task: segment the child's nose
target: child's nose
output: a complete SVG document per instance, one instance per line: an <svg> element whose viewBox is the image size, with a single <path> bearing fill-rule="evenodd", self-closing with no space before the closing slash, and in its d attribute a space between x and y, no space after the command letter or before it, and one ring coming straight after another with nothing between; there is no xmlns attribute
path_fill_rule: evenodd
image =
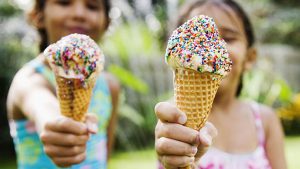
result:
<svg viewBox="0 0 300 169"><path fill-rule="evenodd" d="M79 1L77 0L73 5L71 13L73 14L74 19L80 20L84 20L86 15L85 16L86 12L85 9L86 11L85 5L83 1Z"/></svg>

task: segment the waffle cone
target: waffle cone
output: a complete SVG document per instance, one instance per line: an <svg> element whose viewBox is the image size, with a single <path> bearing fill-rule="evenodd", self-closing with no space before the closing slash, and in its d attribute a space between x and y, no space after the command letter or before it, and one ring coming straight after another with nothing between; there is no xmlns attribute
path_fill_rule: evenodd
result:
<svg viewBox="0 0 300 169"><path fill-rule="evenodd" d="M176 69L175 72L174 82L175 100L176 106L187 115L187 121L185 125L196 130L200 130L201 127L203 127L207 119L211 109L213 101L221 80L221 76L216 74L208 73L200 73L196 71L189 69Z"/></svg>
<svg viewBox="0 0 300 169"><path fill-rule="evenodd" d="M77 121L83 122L85 119L85 115L87 111L89 106L93 88L95 84L96 80L96 79L95 75L90 77L88 82L83 86L81 81L78 79L65 78L60 76L56 76L57 88L57 95L60 105L61 114L65 116L69 117Z"/></svg>
<svg viewBox="0 0 300 169"><path fill-rule="evenodd" d="M208 118L208 116L211 110L213 101L218 88L222 78L218 75L210 73L200 73L196 71L189 69L176 69L174 73L174 82L175 102L177 107L187 115L187 121L185 125L186 126L196 130L200 130L204 125ZM182 169L191 169L191 166L179 168Z"/></svg>

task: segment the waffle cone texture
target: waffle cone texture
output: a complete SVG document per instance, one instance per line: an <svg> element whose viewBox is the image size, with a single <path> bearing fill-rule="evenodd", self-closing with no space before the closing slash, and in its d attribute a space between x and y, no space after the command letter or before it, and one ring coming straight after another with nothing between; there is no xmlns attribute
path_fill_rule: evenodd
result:
<svg viewBox="0 0 300 169"><path fill-rule="evenodd" d="M174 81L175 101L177 108L178 108L187 115L187 121L185 125L190 128L197 130L200 130L204 125L207 120L209 114L211 110L213 101L221 81L221 76L216 74L208 73L200 73L196 71L189 69L176 69L175 72Z"/></svg>
<svg viewBox="0 0 300 169"><path fill-rule="evenodd" d="M60 76L56 76L57 88L56 87L57 92L57 96L59 101L61 114L77 121L83 122L85 119L85 115L88 109L90 102L93 89L96 81L96 77L95 76L91 76L85 86L82 85L82 81L79 80L81 79L75 79L65 78Z"/></svg>

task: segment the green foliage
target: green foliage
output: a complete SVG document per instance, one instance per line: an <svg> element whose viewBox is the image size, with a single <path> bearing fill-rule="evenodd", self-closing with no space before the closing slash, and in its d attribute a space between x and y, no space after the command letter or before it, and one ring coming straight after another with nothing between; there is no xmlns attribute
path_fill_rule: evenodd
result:
<svg viewBox="0 0 300 169"><path fill-rule="evenodd" d="M280 102L285 103L286 103L290 102L293 95L292 89L289 86L284 80L280 79L277 79L276 78L275 83L279 85L281 90L280 91L279 98Z"/></svg>
<svg viewBox="0 0 300 169"><path fill-rule="evenodd" d="M146 24L140 21L136 21L136 23L127 24L127 23L121 25L114 31L113 35L106 39L102 46L106 53L113 57L118 57L122 59L123 65L124 63L126 67L127 65L128 67L129 57L132 58L133 56L138 57L144 57L148 56L150 57L153 55L158 44L152 32L147 28Z"/></svg>
<svg viewBox="0 0 300 169"><path fill-rule="evenodd" d="M116 76L119 80L123 87L123 100L119 110L119 118L116 143L116 148L119 150L129 150L139 148L143 148L148 145L152 145L154 140L153 132L156 121L155 115L153 111L154 106L157 101L157 98L154 87L149 84L149 80L147 78L154 76L152 70L156 68L152 66L153 57L161 56L159 46L160 43L154 34L150 30L145 23L138 19L135 23L127 24L129 23L124 23L114 30L113 34L104 40L104 43L101 45L107 58L108 67L108 71Z"/></svg>
<svg viewBox="0 0 300 169"><path fill-rule="evenodd" d="M270 30L265 32L265 42L281 43L293 45L298 46L300 45L300 24L299 20L300 12L300 8L293 8L289 7L291 8L281 8L280 10L276 10L276 12L270 16L271 18L267 21Z"/></svg>
<svg viewBox="0 0 300 169"><path fill-rule="evenodd" d="M8 17L15 16L13 15L20 14L21 12L21 10L16 8L17 7L14 7L10 2L9 4L7 0L2 0L4 1L0 2L0 17L4 17L2 18Z"/></svg>
<svg viewBox="0 0 300 169"><path fill-rule="evenodd" d="M243 89L241 93L241 98L246 99L254 100L267 105L272 106L279 100L282 104L286 103L287 102L291 99L292 95L292 91L291 89L284 80L277 75L273 73L258 69L254 69L254 70L248 72L244 74L243 81Z"/></svg>
<svg viewBox="0 0 300 169"><path fill-rule="evenodd" d="M139 137L142 135L142 131L140 127L144 122L144 120L143 116L128 104L126 103L126 99L125 94L123 91L120 96L119 112L119 116L116 133L117 137L116 138L116 148L119 150L129 150L143 147L143 138Z"/></svg>
<svg viewBox="0 0 300 169"><path fill-rule="evenodd" d="M1 62L0 63L0 71L1 77L5 77L9 79L11 79L16 72L27 60L33 56L33 51L29 49L27 51L22 45L19 39L15 38L10 38L12 39L4 39L6 40L0 42L0 54L1 52L0 58Z"/></svg>
<svg viewBox="0 0 300 169"><path fill-rule="evenodd" d="M114 154L108 165L108 169L141 169L139 168L146 169L152 169L156 168L157 162L156 154L153 150L153 147L152 149L140 151L126 152Z"/></svg>
<svg viewBox="0 0 300 169"><path fill-rule="evenodd" d="M300 6L300 1L298 0L273 0L274 2L280 4L280 5L291 6Z"/></svg>
<svg viewBox="0 0 300 169"><path fill-rule="evenodd" d="M147 84L142 80L135 76L129 71L121 67L114 64L110 64L112 65L109 65L108 70L110 72L113 74L120 80L121 84L143 94L147 94L149 89L148 88Z"/></svg>

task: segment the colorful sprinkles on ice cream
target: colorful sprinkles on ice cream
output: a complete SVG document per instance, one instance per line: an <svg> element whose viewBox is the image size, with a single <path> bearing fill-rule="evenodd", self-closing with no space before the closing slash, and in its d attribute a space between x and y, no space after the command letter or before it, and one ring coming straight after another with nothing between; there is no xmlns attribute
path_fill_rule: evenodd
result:
<svg viewBox="0 0 300 169"><path fill-rule="evenodd" d="M44 54L49 62L50 66L56 75L61 76L67 78L71 78L80 79L83 81L87 80L90 77L92 73L96 72L100 72L103 68L104 60L104 56L98 46L89 36L80 34L72 34L64 37L56 43L52 44L45 49Z"/></svg>
<svg viewBox="0 0 300 169"><path fill-rule="evenodd" d="M229 57L226 47L225 41L219 37L219 33L217 29L216 25L213 19L204 15L200 15L193 18L189 20L175 30L169 39L165 55L166 61L169 65L175 69L179 67L183 68L192 69L199 72L206 72L218 74L224 76L230 71L232 66L232 62Z"/></svg>

